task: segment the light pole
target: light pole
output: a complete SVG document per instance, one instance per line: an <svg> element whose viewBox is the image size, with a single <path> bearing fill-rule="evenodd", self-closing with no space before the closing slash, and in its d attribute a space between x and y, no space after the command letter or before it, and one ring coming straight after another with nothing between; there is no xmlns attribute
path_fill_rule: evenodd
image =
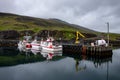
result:
<svg viewBox="0 0 120 80"><path fill-rule="evenodd" d="M107 22L107 35L108 41L107 42L109 47L109 22Z"/></svg>

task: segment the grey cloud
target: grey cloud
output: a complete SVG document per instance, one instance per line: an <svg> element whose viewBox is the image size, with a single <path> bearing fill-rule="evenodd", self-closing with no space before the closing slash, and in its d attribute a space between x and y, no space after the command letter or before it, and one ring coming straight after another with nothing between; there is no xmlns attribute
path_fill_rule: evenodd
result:
<svg viewBox="0 0 120 80"><path fill-rule="evenodd" d="M16 0L0 0L0 11L3 12L10 12L14 11L16 6L14 5L14 1Z"/></svg>

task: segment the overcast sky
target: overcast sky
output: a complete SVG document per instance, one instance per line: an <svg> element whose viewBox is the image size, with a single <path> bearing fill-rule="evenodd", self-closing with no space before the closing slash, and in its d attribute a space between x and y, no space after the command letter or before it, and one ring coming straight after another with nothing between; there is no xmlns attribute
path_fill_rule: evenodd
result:
<svg viewBox="0 0 120 80"><path fill-rule="evenodd" d="M85 27L91 29L99 31L106 32L107 30L107 24L105 23L109 22L110 24L110 32L119 33L120 33L120 0L0 0L0 12L14 13L17 14L30 16L42 18L56 18L60 19L64 21L66 21L73 24L77 24Z"/></svg>

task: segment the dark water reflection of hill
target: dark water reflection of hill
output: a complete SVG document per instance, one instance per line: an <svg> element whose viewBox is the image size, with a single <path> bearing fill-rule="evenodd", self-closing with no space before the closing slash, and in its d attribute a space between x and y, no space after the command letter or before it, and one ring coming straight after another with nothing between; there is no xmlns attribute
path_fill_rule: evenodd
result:
<svg viewBox="0 0 120 80"><path fill-rule="evenodd" d="M39 62L46 61L46 57L43 56L45 55L41 55L41 52L39 51L36 52L31 50L21 51L17 50L19 49L15 47L0 47L0 65L1 67L5 66L9 66L21 64L28 63ZM58 53L61 55L57 56L57 55L52 58L51 61L55 61L60 60L66 57L70 57L74 59L76 62L76 66L79 65L79 61L85 60L90 61L92 61L96 67L102 64L103 63L111 61L110 62L112 61L112 55L111 57L103 58L92 57L80 55L76 54L78 55L74 55L70 54L68 55L61 52L62 53Z"/></svg>
<svg viewBox="0 0 120 80"><path fill-rule="evenodd" d="M56 56L58 55L54 56L51 60L47 61L45 56L44 58L39 51L34 53L33 55L32 51L29 51L29 50L25 52L23 51L20 52L17 48L0 48L1 52L0 53L0 80L38 80L90 80L88 79L95 80L120 80L120 75L119 77L120 71L120 49L113 50L113 55L105 58L105 57L103 58L94 56L94 57L82 55L68 55L64 53L62 55ZM18 65L16 66L13 65ZM9 66L11 67L8 67Z"/></svg>

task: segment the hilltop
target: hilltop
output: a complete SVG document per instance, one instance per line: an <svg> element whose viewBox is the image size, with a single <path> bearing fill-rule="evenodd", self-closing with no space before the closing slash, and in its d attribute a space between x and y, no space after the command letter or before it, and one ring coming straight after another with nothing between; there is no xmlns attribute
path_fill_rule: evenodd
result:
<svg viewBox="0 0 120 80"><path fill-rule="evenodd" d="M57 19L52 18L48 19L38 18L26 16L19 15L15 14L7 13L0 13L0 38L15 38L15 37L17 38L22 36L26 34L25 33L26 31L30 33L30 35L34 35L43 36L48 35L44 32L46 31L50 31L51 35L55 37L63 37L65 39L71 39L76 37L75 32L78 30L86 36L87 38L96 37L101 34L101 33L87 28L74 24L71 24L65 21L64 21ZM116 34L111 34L114 39L116 39ZM106 36L105 32L104 34L103 32L102 35L103 33L105 37ZM119 33L118 35L117 33L117 39L118 37ZM14 35L15 33L16 35L16 36Z"/></svg>
<svg viewBox="0 0 120 80"><path fill-rule="evenodd" d="M46 29L49 30L63 30L70 31L74 31L78 30L82 32L95 32L95 31L85 28L84 27L72 24L69 23L61 20L52 18L50 19L46 19L31 17L18 15L14 14L6 13L0 13L0 30L15 30L19 31L26 30L32 30L36 32L42 30Z"/></svg>

